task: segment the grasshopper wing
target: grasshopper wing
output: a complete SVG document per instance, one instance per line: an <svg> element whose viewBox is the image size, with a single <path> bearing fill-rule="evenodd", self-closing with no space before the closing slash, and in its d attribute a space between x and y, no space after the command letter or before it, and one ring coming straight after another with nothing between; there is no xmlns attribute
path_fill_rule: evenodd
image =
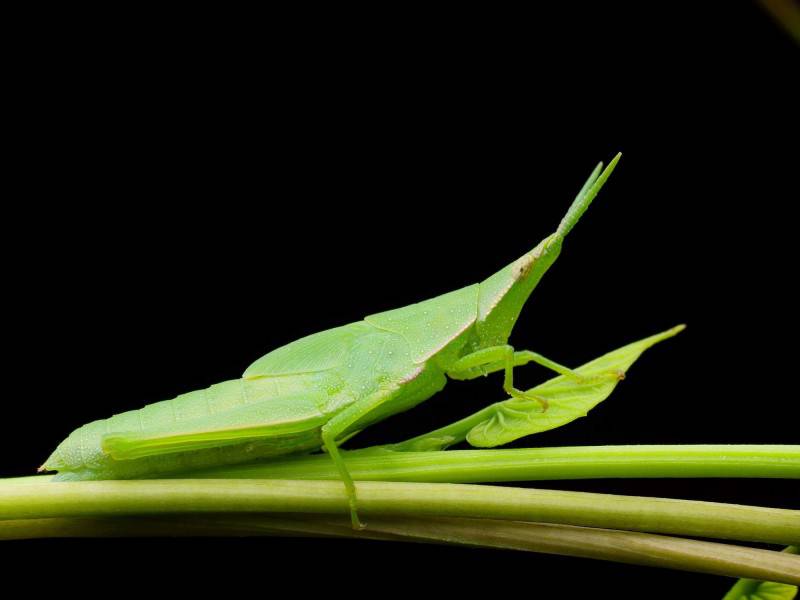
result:
<svg viewBox="0 0 800 600"><path fill-rule="evenodd" d="M271 440L273 445L279 446L284 440L289 448L301 436L317 431L330 418L319 410L316 403L307 394L299 397L283 397L267 403L245 406L219 414L187 420L177 431L173 424L169 430L156 428L126 432L114 432L104 435L101 442L103 451L116 460L130 460L157 455L198 450L224 445Z"/></svg>
<svg viewBox="0 0 800 600"><path fill-rule="evenodd" d="M423 363L464 333L475 321L477 314L479 285L476 284L409 306L367 316L364 320L373 326L399 334L405 338L411 349L413 361L417 364Z"/></svg>
<svg viewBox="0 0 800 600"><path fill-rule="evenodd" d="M359 337L372 331L370 327L361 321L310 335L276 349L257 360L249 366L243 375L244 378L250 379L258 377L321 372L340 366L346 362L348 354L353 344Z"/></svg>

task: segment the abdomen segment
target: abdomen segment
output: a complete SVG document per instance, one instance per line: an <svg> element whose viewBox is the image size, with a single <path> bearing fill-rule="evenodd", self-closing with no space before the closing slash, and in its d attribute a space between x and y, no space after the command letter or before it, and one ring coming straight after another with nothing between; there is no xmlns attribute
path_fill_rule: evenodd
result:
<svg viewBox="0 0 800 600"><path fill-rule="evenodd" d="M44 464L44 469L60 471L56 479L105 479L132 478L219 465L239 463L259 458L312 450L321 446L319 429L328 417L320 409L324 404L326 386L321 375L298 376L226 381L206 389L188 393L171 400L159 402L79 427L63 441Z"/></svg>

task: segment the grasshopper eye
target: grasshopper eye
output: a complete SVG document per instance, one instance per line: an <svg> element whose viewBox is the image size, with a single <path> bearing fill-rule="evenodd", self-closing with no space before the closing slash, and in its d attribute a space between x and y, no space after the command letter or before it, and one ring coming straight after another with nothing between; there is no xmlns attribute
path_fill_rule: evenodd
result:
<svg viewBox="0 0 800 600"><path fill-rule="evenodd" d="M517 281L526 277L527 277L536 261L536 257L530 254L525 256L514 266L514 276Z"/></svg>

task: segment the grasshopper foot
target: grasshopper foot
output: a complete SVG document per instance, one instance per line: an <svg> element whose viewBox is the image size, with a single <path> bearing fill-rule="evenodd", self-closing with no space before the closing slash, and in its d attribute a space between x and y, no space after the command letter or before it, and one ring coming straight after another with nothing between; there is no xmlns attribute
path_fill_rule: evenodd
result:
<svg viewBox="0 0 800 600"><path fill-rule="evenodd" d="M348 499L352 528L356 531L363 531L367 527L366 523L362 522L358 515L357 500L355 493L355 487L351 489L347 489Z"/></svg>
<svg viewBox="0 0 800 600"><path fill-rule="evenodd" d="M355 500L351 498L350 505L350 513L352 526L353 530L358 531L362 531L367 528L367 524L361 521L358 515Z"/></svg>
<svg viewBox="0 0 800 600"><path fill-rule="evenodd" d="M512 397L512 398L537 401L542 407L542 412L546 412L548 410L549 404L548 400L541 396L520 390L513 387L504 390Z"/></svg>

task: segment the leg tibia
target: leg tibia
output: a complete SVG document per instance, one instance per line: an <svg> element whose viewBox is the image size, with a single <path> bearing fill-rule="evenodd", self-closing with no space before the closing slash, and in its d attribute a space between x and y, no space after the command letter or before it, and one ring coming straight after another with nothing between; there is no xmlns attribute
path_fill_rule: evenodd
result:
<svg viewBox="0 0 800 600"><path fill-rule="evenodd" d="M362 530L366 527L360 520L357 511L356 491L354 483L341 455L335 440L335 436L323 431L322 437L325 448L330 455L335 465L344 484L349 503L351 520L353 529Z"/></svg>
<svg viewBox="0 0 800 600"><path fill-rule="evenodd" d="M400 392L397 388L388 390L381 390L371 395L358 400L331 418L322 428L322 437L325 447L331 456L344 484L348 498L353 529L362 529L366 527L359 519L357 511L357 498L355 485L338 448L337 440L364 417L384 403L389 402Z"/></svg>

